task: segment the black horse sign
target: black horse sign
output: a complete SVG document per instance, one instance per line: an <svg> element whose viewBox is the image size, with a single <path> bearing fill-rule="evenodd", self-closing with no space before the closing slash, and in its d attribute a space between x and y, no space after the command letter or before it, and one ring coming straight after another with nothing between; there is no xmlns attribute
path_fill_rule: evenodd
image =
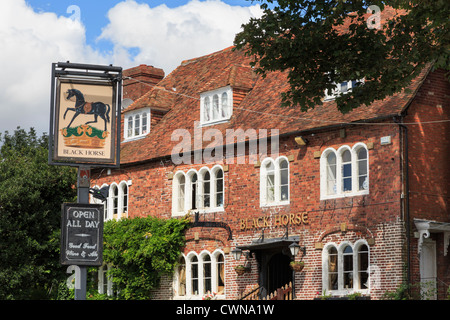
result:
<svg viewBox="0 0 450 320"><path fill-rule="evenodd" d="M75 113L67 127L69 128L74 120L81 114L94 115L94 120L87 122L84 124L97 123L98 116L104 120L104 131L107 131L107 125L110 121L109 114L111 109L110 105L102 102L86 102L84 96L82 92L76 89L69 89L66 93L66 100L70 100L72 97L76 97L75 107L73 108L68 107L64 114L63 118L64 120L68 111L74 111Z"/></svg>

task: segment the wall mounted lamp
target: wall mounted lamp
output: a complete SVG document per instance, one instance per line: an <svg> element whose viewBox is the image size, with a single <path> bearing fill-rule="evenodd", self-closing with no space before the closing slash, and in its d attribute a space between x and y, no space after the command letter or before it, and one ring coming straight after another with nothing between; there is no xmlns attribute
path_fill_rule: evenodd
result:
<svg viewBox="0 0 450 320"><path fill-rule="evenodd" d="M299 145L303 145L303 146L307 144L308 142L308 140L304 137L300 136L296 136L298 137L295 137L295 142Z"/></svg>

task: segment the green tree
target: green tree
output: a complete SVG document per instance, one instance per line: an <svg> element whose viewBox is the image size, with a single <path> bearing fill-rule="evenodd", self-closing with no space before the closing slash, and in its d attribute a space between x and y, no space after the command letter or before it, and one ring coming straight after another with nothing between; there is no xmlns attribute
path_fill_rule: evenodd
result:
<svg viewBox="0 0 450 320"><path fill-rule="evenodd" d="M391 0L387 1L369 0L258 0L265 14L260 18L253 18L243 26L243 31L236 35L235 44L237 49L244 49L250 55L254 56L255 70L263 75L272 71L286 71L290 87L283 95L283 106L301 106L302 112L321 104L326 90L335 89L335 84L350 80L365 79L352 92L336 97L337 108L344 113L364 104L368 105L374 101L396 93L408 86L411 82L427 64L434 64L434 67L449 70L449 28L450 2L445 0ZM376 22L378 16L377 9L381 10L380 17L388 22L378 26ZM404 10L394 15L386 14L393 9Z"/></svg>
<svg viewBox="0 0 450 320"><path fill-rule="evenodd" d="M73 202L76 198L76 172L73 168L48 165L48 138L45 134L39 138L33 128L28 132L19 128L11 135L7 132L0 134L0 299L30 299L49 298L54 294L58 286L57 281L67 277L59 262L59 241L61 206L62 202Z"/></svg>
<svg viewBox="0 0 450 320"><path fill-rule="evenodd" d="M122 219L118 221L112 220L105 223L104 230L104 241L103 256L104 262L114 265L108 273L114 284L114 289L118 294L118 299L150 299L151 290L158 288L162 274L172 274L180 255L180 250L185 244L184 232L190 223L187 219L160 219L149 216L142 218Z"/></svg>

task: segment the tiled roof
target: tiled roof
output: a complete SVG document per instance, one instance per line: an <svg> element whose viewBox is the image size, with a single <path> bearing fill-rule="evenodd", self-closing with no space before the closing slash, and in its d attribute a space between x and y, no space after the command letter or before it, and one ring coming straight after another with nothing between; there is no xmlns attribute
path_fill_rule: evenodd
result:
<svg viewBox="0 0 450 320"><path fill-rule="evenodd" d="M203 130L210 128L218 129L223 133L224 141L226 129L279 129L279 134L322 128L335 124L369 120L400 114L412 99L428 71L424 69L420 75L413 81L408 90L375 102L368 106L361 106L346 114L339 113L333 100L325 103L306 112L301 112L299 107L281 107L281 93L289 88L285 72L271 72L264 78L255 74L250 66L251 57L246 56L243 52L230 47L221 51L194 59L183 61L181 65L126 110L127 111L149 106L169 110L145 138L121 144L121 164L134 163L171 155L173 148L179 144L180 140L172 141L172 133L178 129L187 129L194 138L194 124L200 124L200 93L229 85L235 88L243 89L248 92L241 102L233 107L233 114L229 122L203 128ZM211 146L211 141L205 141L203 147Z"/></svg>

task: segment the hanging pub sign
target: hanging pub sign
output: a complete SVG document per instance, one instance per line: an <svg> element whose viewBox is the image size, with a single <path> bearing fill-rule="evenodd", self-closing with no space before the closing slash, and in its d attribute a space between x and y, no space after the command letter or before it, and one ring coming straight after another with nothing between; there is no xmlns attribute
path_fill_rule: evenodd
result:
<svg viewBox="0 0 450 320"><path fill-rule="evenodd" d="M115 167L119 166L120 148L120 107L122 84L122 68L118 67L90 65L67 63L52 64L52 80L49 151L49 163L61 165L83 165L109 167Z"/></svg>
<svg viewBox="0 0 450 320"><path fill-rule="evenodd" d="M62 207L61 232L61 252L60 259L62 265L102 266L103 244L103 215L104 210L102 204L92 204L64 203Z"/></svg>

